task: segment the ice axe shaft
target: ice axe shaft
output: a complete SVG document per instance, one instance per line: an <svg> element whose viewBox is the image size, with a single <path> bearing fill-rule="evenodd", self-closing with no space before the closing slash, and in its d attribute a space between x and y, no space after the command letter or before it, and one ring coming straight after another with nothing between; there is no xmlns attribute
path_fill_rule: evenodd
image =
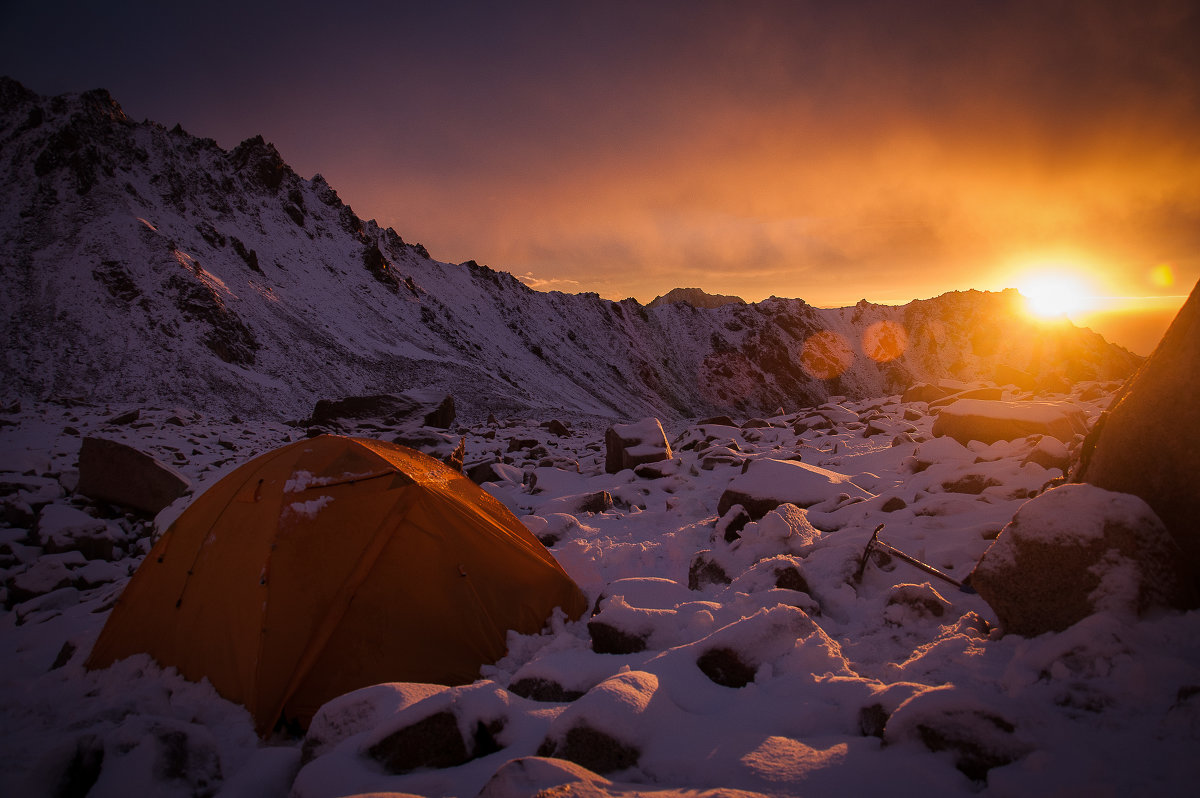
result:
<svg viewBox="0 0 1200 798"><path fill-rule="evenodd" d="M975 592L968 583L958 580L878 539L879 532L884 528L885 524L880 524L874 531L863 552L855 578L856 582L861 580L863 573L872 553L876 551L882 551L906 562L933 576L948 582L964 592L971 593Z"/></svg>

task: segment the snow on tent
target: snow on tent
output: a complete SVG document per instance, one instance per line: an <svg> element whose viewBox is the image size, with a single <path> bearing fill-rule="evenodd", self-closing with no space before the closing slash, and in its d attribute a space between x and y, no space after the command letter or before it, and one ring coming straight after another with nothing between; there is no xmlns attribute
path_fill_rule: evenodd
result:
<svg viewBox="0 0 1200 798"><path fill-rule="evenodd" d="M540 631L557 606L576 619L586 608L586 598L540 542L498 501L450 467L416 451L380 441L324 435L273 450L237 468L194 501L158 541L130 581L97 640L87 664L96 669L142 651L191 680L208 679L220 694L249 708L260 734L269 733L281 716L306 724L325 701L351 690L382 682L470 683L478 677L480 667L505 655L507 629L529 634Z"/></svg>

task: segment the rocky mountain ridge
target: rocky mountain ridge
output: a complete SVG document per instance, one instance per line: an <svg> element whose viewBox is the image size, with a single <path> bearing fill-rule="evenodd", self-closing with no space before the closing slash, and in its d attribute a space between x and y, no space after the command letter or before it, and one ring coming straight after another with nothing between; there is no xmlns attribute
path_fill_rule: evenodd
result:
<svg viewBox="0 0 1200 798"><path fill-rule="evenodd" d="M820 404L837 395L858 398L896 393L915 382L941 379L1023 381L1044 387L1082 379L1120 379L1132 372L1140 359L1085 329L1034 323L1020 312L1017 293L954 293L897 307L861 303L849 308L817 309L796 298L705 308L679 301L648 308L631 299L614 302L592 295L535 292L510 275L476 263L444 264L388 227L360 219L320 175L303 180L260 135L228 151L176 128L130 120L106 91L41 98L11 79L0 79L0 186L8 199L0 209L0 324L7 346L0 362L8 394L60 401L176 403L258 417L300 417L320 398L432 388L452 393L463 416L547 411L612 418L693 417L723 413L753 414Z"/></svg>
<svg viewBox="0 0 1200 798"><path fill-rule="evenodd" d="M656 297L645 306L649 308L656 308L667 304L683 302L698 308L714 308L729 304L745 304L744 300L738 296L710 294L698 288L684 288L678 287L671 290L666 294Z"/></svg>

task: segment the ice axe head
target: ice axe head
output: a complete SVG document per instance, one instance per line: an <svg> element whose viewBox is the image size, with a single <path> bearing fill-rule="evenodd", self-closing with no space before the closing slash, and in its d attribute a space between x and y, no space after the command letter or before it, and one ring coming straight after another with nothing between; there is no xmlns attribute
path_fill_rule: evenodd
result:
<svg viewBox="0 0 1200 798"><path fill-rule="evenodd" d="M884 528L885 524L880 524L876 528L866 545L860 558L859 564L854 577L856 583L861 582L861 580L870 557L878 541L879 532Z"/></svg>

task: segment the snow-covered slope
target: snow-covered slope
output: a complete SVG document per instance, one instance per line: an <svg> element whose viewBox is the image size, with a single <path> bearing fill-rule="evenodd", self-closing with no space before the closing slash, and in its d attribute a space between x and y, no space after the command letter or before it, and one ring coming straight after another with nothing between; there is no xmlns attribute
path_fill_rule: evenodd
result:
<svg viewBox="0 0 1200 798"><path fill-rule="evenodd" d="M821 403L833 394L859 398L895 393L915 381L998 379L1000 366L1020 369L1043 381L1063 371L1068 379L1114 379L1130 374L1138 359L1085 329L1037 326L1016 311L1016 294L956 293L902 307L869 305L827 310L791 298L705 309L670 303L650 310L633 300L612 303L594 294L535 293L508 274L473 263L443 264L390 229L358 218L321 176L302 180L260 136L227 151L181 130L131 121L105 91L42 99L8 78L0 82L0 329L6 342L1 367L7 392L44 399L180 403L260 417L303 416L319 398L435 386L454 395L464 416L552 409L582 415L692 417L722 412L763 413Z"/></svg>

